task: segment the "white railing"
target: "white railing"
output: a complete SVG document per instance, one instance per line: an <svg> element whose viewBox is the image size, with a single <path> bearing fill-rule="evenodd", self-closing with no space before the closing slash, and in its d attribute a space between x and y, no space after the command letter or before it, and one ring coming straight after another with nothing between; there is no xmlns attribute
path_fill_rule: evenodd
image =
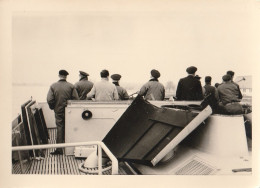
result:
<svg viewBox="0 0 260 188"><path fill-rule="evenodd" d="M85 142L73 143L55 144L38 145L28 146L18 146L12 147L12 151L32 150L41 149L60 148L68 147L83 146L97 145L98 147L98 174L101 175L102 175L102 148L104 151L108 156L112 162L112 175L114 174L118 174L118 161L116 158L107 147L103 142L99 141L93 141L91 142Z"/></svg>

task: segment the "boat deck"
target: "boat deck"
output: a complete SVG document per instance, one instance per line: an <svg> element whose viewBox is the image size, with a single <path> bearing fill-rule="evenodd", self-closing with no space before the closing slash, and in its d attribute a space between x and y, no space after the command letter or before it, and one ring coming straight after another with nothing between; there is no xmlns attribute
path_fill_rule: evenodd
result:
<svg viewBox="0 0 260 188"><path fill-rule="evenodd" d="M23 160L22 163L23 169L23 173L22 172L21 164L18 160L13 163L12 174L32 174L53 175L85 175L87 174L82 172L81 172L78 167L81 163L85 161L85 159L77 158L76 159L74 155L68 156L64 155L50 155L50 152L53 152L55 148L51 148L53 149L46 149L46 152L44 157L38 157L28 160ZM48 141L49 144L55 144L56 142L56 128L50 128L52 129L48 129L50 139ZM131 174L131 172L124 163L119 163L119 175L124 175ZM112 170L108 170L104 172L103 171L103 175L110 175ZM90 173L86 175L91 175L96 174L94 173ZM94 169L90 170L96 171L97 169L98 168Z"/></svg>

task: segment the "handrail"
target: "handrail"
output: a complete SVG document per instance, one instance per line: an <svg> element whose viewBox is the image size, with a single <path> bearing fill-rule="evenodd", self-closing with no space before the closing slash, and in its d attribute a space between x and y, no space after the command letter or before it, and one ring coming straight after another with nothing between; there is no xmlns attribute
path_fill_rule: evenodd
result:
<svg viewBox="0 0 260 188"><path fill-rule="evenodd" d="M98 145L98 163L99 175L102 175L102 160L101 147L108 156L112 162L112 175L114 174L118 174L118 161L116 158L107 147L103 142L99 141L91 141L89 142L85 142L71 143L53 144L38 145L28 146L18 146L12 147L12 151L30 150L41 149L60 148L68 147L83 146L94 145Z"/></svg>

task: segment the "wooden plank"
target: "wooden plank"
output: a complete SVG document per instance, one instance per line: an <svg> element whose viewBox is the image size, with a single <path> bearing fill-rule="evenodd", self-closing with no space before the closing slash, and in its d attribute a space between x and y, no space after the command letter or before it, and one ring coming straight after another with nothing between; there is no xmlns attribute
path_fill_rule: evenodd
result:
<svg viewBox="0 0 260 188"><path fill-rule="evenodd" d="M60 164L59 162L60 166L60 173L63 174L64 174L63 165L63 163L62 156L59 156L59 160Z"/></svg>
<svg viewBox="0 0 260 188"><path fill-rule="evenodd" d="M30 173L28 174L33 174L34 165L34 161L33 159L30 169Z"/></svg>
<svg viewBox="0 0 260 188"><path fill-rule="evenodd" d="M74 156L73 155L74 159L73 157L74 160L73 160L76 171L76 174L79 175L80 174L78 166L77 159L76 160Z"/></svg>
<svg viewBox="0 0 260 188"><path fill-rule="evenodd" d="M71 174L74 174L74 171L71 163L70 156L66 156L68 164Z"/></svg>
<svg viewBox="0 0 260 188"><path fill-rule="evenodd" d="M46 172L46 163L47 157L45 157L43 161L42 168L42 174L45 174Z"/></svg>
<svg viewBox="0 0 260 188"><path fill-rule="evenodd" d="M68 160L65 156L64 159L67 171L68 174L71 174L71 171Z"/></svg>
<svg viewBox="0 0 260 188"><path fill-rule="evenodd" d="M147 153L151 151L171 130L172 128L172 126L158 122L154 124L153 125L142 137L130 151L124 158L127 158L141 160L145 157Z"/></svg>
<svg viewBox="0 0 260 188"><path fill-rule="evenodd" d="M51 157L48 158L48 163L47 164L48 166L48 170L47 174L51 174Z"/></svg>
<svg viewBox="0 0 260 188"><path fill-rule="evenodd" d="M60 156L57 156L56 161L57 159L56 163L57 161L57 173L60 174L61 174L60 167Z"/></svg>
<svg viewBox="0 0 260 188"><path fill-rule="evenodd" d="M54 167L55 163L54 165L54 159L56 155L53 155L51 158L52 170L52 174L53 174L57 173L55 171L55 165Z"/></svg>
<svg viewBox="0 0 260 188"><path fill-rule="evenodd" d="M38 160L34 160L35 166L34 164L33 174L36 174L37 164L38 166Z"/></svg>
<svg viewBox="0 0 260 188"><path fill-rule="evenodd" d="M54 166L55 174L60 174L58 173L57 162L57 157L59 156L55 156L54 159Z"/></svg>
<svg viewBox="0 0 260 188"><path fill-rule="evenodd" d="M75 156L69 156L70 164L73 174L76 175L76 171L73 161L73 157Z"/></svg>
<svg viewBox="0 0 260 188"><path fill-rule="evenodd" d="M35 170L35 174L39 174L39 171L41 160L37 160L37 165Z"/></svg>
<svg viewBox="0 0 260 188"><path fill-rule="evenodd" d="M145 156L145 159L148 160L152 160L166 145L179 133L182 129L178 127L174 127L171 132L167 135L166 139L163 140L159 143L158 144L151 152L146 155L148 156Z"/></svg>
<svg viewBox="0 0 260 188"><path fill-rule="evenodd" d="M66 167L66 163L64 155L62 155L62 162L63 166L64 174L68 174L68 172Z"/></svg>
<svg viewBox="0 0 260 188"><path fill-rule="evenodd" d="M136 97L136 98L127 109L108 133L103 140L104 143L118 159L125 155L134 144L138 140L139 140L142 135L149 129L153 122L148 118L154 114L158 108L150 104L145 101L140 97Z"/></svg>

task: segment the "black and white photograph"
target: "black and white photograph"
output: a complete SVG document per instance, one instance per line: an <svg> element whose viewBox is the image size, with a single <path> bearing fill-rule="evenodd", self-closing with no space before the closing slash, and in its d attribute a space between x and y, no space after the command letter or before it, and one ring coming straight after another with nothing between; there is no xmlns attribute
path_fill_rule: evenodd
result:
<svg viewBox="0 0 260 188"><path fill-rule="evenodd" d="M162 187L260 187L259 138L258 96L259 92L259 36L260 0L211 0L181 0L123 1L119 0L97 1L92 0L72 1L67 0L55 1L8 1L2 0L0 4L0 25L3 29L0 38L1 88L3 125L2 138L3 155L0 180L5 187Z"/></svg>

